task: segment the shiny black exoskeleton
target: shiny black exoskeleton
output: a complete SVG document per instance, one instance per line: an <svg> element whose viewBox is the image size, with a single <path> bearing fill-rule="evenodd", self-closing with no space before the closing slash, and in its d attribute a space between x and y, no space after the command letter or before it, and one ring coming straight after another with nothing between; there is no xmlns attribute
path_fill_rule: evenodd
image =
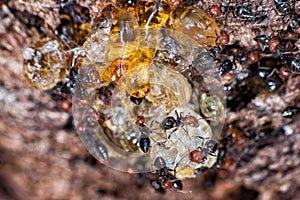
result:
<svg viewBox="0 0 300 200"><path fill-rule="evenodd" d="M69 74L68 73L68 78L69 80L63 84L62 89L61 87L61 92L65 94L72 94L74 91L76 79L78 78L78 72L73 68L75 67L71 68Z"/></svg>
<svg viewBox="0 0 300 200"><path fill-rule="evenodd" d="M225 60L221 65L219 69L219 76L221 76L227 73L236 68L236 64L233 62L229 60Z"/></svg>
<svg viewBox="0 0 300 200"><path fill-rule="evenodd" d="M185 119L184 117L180 115L180 117L177 111L175 111L177 120L176 118L175 120L175 118L171 116L164 119L160 125L160 129L161 128L165 130L171 129L177 127L178 127L184 123L184 119Z"/></svg>
<svg viewBox="0 0 300 200"><path fill-rule="evenodd" d="M248 8L245 6L239 5L241 6L221 6L222 13L228 12L231 11L234 15L236 18L245 19L254 19L254 15L252 11Z"/></svg>
<svg viewBox="0 0 300 200"><path fill-rule="evenodd" d="M291 10L290 0L274 0L274 4L277 12L282 15L286 15L290 13L292 9Z"/></svg>
<svg viewBox="0 0 300 200"><path fill-rule="evenodd" d="M294 55L289 55L287 56L282 56L281 58L285 64L292 73L296 73L299 74L300 72L300 59L293 56Z"/></svg>
<svg viewBox="0 0 300 200"><path fill-rule="evenodd" d="M177 120L173 117L168 117L164 119L160 126L162 128L165 130L167 130L175 127L179 125L178 124Z"/></svg>
<svg viewBox="0 0 300 200"><path fill-rule="evenodd" d="M132 96L130 96L130 100L137 105L140 105L142 102L144 98L136 98Z"/></svg>
<svg viewBox="0 0 300 200"><path fill-rule="evenodd" d="M224 162L225 157L227 152L227 150L226 146L223 146L223 147L219 149L219 154L218 152L217 160L215 166L218 168L220 168Z"/></svg>
<svg viewBox="0 0 300 200"><path fill-rule="evenodd" d="M254 38L254 39L258 44L261 50L264 51L266 51L264 50L268 47L269 39L270 39L269 36L265 35L259 35Z"/></svg>
<svg viewBox="0 0 300 200"><path fill-rule="evenodd" d="M254 16L253 12L246 7L244 6L237 6L237 8L236 6L234 10L234 14L237 18L238 17L242 19L253 19L254 17Z"/></svg>
<svg viewBox="0 0 300 200"><path fill-rule="evenodd" d="M147 135L143 134L142 133L139 143L139 145L141 149L144 153L147 153L150 147L151 143L150 139Z"/></svg>
<svg viewBox="0 0 300 200"><path fill-rule="evenodd" d="M281 117L290 118L291 118L298 113L299 113L300 109L299 108L294 106L289 106L291 107L288 107L282 111L281 115L283 116Z"/></svg>

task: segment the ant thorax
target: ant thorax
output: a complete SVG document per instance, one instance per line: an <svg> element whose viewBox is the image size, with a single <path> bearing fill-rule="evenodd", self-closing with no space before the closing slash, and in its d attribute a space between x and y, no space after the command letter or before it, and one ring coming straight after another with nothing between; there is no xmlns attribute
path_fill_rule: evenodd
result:
<svg viewBox="0 0 300 200"><path fill-rule="evenodd" d="M182 124L176 124L179 126L166 130L161 129L160 134L165 134L166 140L159 143L155 142L150 151L150 158L151 156L153 170L157 170L157 167L154 162L156 158L161 157L165 159L166 168L173 169L176 174L176 177L180 179L195 177L194 170L198 168L206 167L209 168L213 166L216 161L217 150L211 154L203 154L203 162L197 163L190 161L189 154L194 150L198 149L205 153L205 148L206 141L212 138L212 131L210 126L204 118L191 109L187 107L181 107L173 110L169 115L179 121L181 120ZM197 127L189 125L184 124L184 119L191 116L197 119L198 125Z"/></svg>

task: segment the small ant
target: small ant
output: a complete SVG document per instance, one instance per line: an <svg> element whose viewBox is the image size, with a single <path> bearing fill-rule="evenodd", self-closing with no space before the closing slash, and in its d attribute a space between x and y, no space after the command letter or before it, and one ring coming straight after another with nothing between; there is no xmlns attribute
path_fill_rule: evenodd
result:
<svg viewBox="0 0 300 200"><path fill-rule="evenodd" d="M172 133L178 130L179 127L183 125L194 127L198 127L199 125L197 118L193 117L195 116L190 115L183 117L182 115L183 113L178 114L178 113L175 109L176 119L174 117L170 116L166 118L161 122L160 127L161 128L165 131L173 128L177 128L173 130ZM171 133L169 136L170 137Z"/></svg>
<svg viewBox="0 0 300 200"><path fill-rule="evenodd" d="M290 13L292 9L288 1L290 0L274 0L275 9L278 14L279 12L279 15L286 15Z"/></svg>
<svg viewBox="0 0 300 200"><path fill-rule="evenodd" d="M286 108L282 111L281 116L287 118L291 118L298 113L299 113L300 109L299 108L294 106L291 106Z"/></svg>
<svg viewBox="0 0 300 200"><path fill-rule="evenodd" d="M147 153L150 147L151 143L151 141L149 137L149 130L145 125L145 120L144 116L138 116L136 121L136 125L138 126L141 133L141 135L139 143L140 149L145 153Z"/></svg>
<svg viewBox="0 0 300 200"><path fill-rule="evenodd" d="M235 61L227 60L226 60L220 65L219 70L219 76L223 76L222 75L226 74L232 70L236 69L236 65Z"/></svg>
<svg viewBox="0 0 300 200"><path fill-rule="evenodd" d="M139 142L140 149L145 153L147 153L149 150L151 145L150 134L151 130L144 124L145 122L145 117L141 115L142 116L138 116L136 122L135 122L138 127L141 134Z"/></svg>
<svg viewBox="0 0 300 200"><path fill-rule="evenodd" d="M208 14L213 17L218 17L222 14L224 14L229 11L233 13L235 17L243 19L253 19L254 17L254 15L252 11L250 10L245 6L239 5L241 6L227 6L215 4L213 5L211 5L208 9Z"/></svg>
<svg viewBox="0 0 300 200"><path fill-rule="evenodd" d="M206 160L208 155L215 156L213 153L215 153L217 149L217 142L213 139L204 138L200 136L196 136L198 137L202 139L203 139L202 146L204 147L198 146L196 150L191 151L189 155L190 161L196 163L205 163ZM208 139L207 140L203 146L204 139Z"/></svg>
<svg viewBox="0 0 300 200"><path fill-rule="evenodd" d="M155 185L158 186L160 185L163 189L173 189L176 191L186 193L190 193L190 191L182 191L182 183L180 179L176 178L176 168L178 164L178 162L173 170L167 167L166 166L166 162L161 156L157 156L153 164L160 169L153 171L154 173L158 173L158 179L159 185ZM174 171L174 175L170 173Z"/></svg>

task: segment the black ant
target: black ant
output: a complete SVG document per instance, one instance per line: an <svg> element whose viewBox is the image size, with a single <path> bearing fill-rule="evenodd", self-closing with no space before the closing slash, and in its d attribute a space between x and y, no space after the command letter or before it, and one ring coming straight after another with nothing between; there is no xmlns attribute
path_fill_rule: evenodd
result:
<svg viewBox="0 0 300 200"><path fill-rule="evenodd" d="M220 65L219 70L219 76L223 76L222 75L226 74L232 70L236 69L236 65L235 61L227 60L226 60Z"/></svg>
<svg viewBox="0 0 300 200"><path fill-rule="evenodd" d="M151 145L150 134L151 130L145 125L145 119L143 115L137 117L136 124L138 127L141 134L139 142L140 149L145 153L147 153L149 150Z"/></svg>
<svg viewBox="0 0 300 200"><path fill-rule="evenodd" d="M290 13L292 9L290 5L290 0L274 0L274 3L276 12L280 14L281 15L286 15Z"/></svg>
<svg viewBox="0 0 300 200"><path fill-rule="evenodd" d="M221 5L221 9L222 13L224 13L229 12L229 11L233 13L234 16L241 19L253 19L254 17L254 15L252 11L245 6L241 5L237 6L225 6Z"/></svg>
<svg viewBox="0 0 300 200"><path fill-rule="evenodd" d="M177 128L173 130L172 133L176 131L177 131L180 126L185 125L193 127L198 127L199 125L197 118L191 115L186 115L188 116L183 117L183 113L178 114L178 113L175 109L176 119L172 116L170 116L166 118L161 122L160 127L161 128L165 131L173 128ZM169 138L171 135L170 133Z"/></svg>
<svg viewBox="0 0 300 200"><path fill-rule="evenodd" d="M138 126L141 133L139 144L141 150L145 153L147 153L150 147L151 143L151 141L149 137L149 130L145 125L145 120L144 116L138 116L136 121L136 125Z"/></svg>
<svg viewBox="0 0 300 200"><path fill-rule="evenodd" d="M182 187L183 188L181 180L176 177L176 168L178 164L178 162L176 165L174 170L170 169L171 168L166 167L166 162L161 156L157 156L154 162L154 165L158 168L160 169L153 171L154 173L158 173L158 182L154 182L157 184L151 185L155 186L155 189L162 189L160 188L167 189L174 189L174 190L179 192L190 193L190 191L188 192L182 191ZM174 175L170 173L174 171ZM161 188L159 187L160 185L161 187Z"/></svg>
<svg viewBox="0 0 300 200"><path fill-rule="evenodd" d="M298 113L299 113L300 109L299 108L294 106L291 106L286 108L282 111L281 116L287 118L291 118Z"/></svg>

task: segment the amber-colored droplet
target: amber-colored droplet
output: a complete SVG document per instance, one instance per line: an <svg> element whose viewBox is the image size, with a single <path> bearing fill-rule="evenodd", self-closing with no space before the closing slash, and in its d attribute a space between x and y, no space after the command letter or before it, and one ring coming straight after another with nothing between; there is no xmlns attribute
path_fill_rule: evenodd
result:
<svg viewBox="0 0 300 200"><path fill-rule="evenodd" d="M176 31L179 31L187 35L199 43L200 46L207 47L216 46L217 36L220 35L220 31L218 26L214 19L201 9L196 7L188 7L180 14L179 18L174 21L174 27Z"/></svg>
<svg viewBox="0 0 300 200"><path fill-rule="evenodd" d="M131 95L132 96L136 98L143 98L147 96L149 94L150 90L150 84L146 84L142 86L133 91Z"/></svg>
<svg viewBox="0 0 300 200"><path fill-rule="evenodd" d="M166 0L162 0L158 5L154 0L153 2L149 1L141 1L140 5L138 7L138 11L140 20L139 20L141 29L142 28L160 28L164 26L168 20L170 16L170 13L171 9L169 4Z"/></svg>
<svg viewBox="0 0 300 200"><path fill-rule="evenodd" d="M31 48L27 48L24 53L23 58L24 56L24 76L27 82L36 89L45 90L49 89L53 87L60 81L64 79L67 75L66 71L69 67L70 62L71 58L64 53L64 45L60 42L52 38L44 38L37 43Z"/></svg>
<svg viewBox="0 0 300 200"><path fill-rule="evenodd" d="M125 74L128 69L130 65L130 61L121 59L116 59L118 60L113 61L104 71L101 75L101 81L106 82L104 83L116 82Z"/></svg>

